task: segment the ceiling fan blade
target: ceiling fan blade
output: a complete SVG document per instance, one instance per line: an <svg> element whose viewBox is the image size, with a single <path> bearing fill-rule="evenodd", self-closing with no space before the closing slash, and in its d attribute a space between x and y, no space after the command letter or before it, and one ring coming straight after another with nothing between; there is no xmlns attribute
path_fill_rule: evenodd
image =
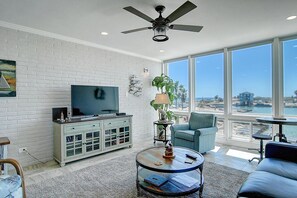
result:
<svg viewBox="0 0 297 198"><path fill-rule="evenodd" d="M203 26L186 25L181 25L173 24L168 27L171 29L176 30L189 31L196 32L200 32L203 27Z"/></svg>
<svg viewBox="0 0 297 198"><path fill-rule="evenodd" d="M136 9L131 6L126 7L122 8L130 12L131 12L131 13L136 15L149 22L153 22L155 20L145 14Z"/></svg>
<svg viewBox="0 0 297 198"><path fill-rule="evenodd" d="M170 22L172 22L189 12L197 7L197 6L189 1L186 2L178 8L165 19L169 21Z"/></svg>
<svg viewBox="0 0 297 198"><path fill-rule="evenodd" d="M145 28L140 28L126 31L120 32L126 34L135 32L149 29L152 29L152 27L143 27Z"/></svg>

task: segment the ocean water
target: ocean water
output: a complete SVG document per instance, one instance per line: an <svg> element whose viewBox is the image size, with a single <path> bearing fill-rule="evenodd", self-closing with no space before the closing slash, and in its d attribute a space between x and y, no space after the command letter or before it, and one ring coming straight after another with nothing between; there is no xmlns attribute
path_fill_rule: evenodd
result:
<svg viewBox="0 0 297 198"><path fill-rule="evenodd" d="M238 111L243 110L250 110L247 112L246 113L252 114L250 113L255 114L272 114L272 107L237 107L233 106L233 108L235 111L240 110ZM291 107L285 107L284 111L284 115L293 116L297 116L297 108Z"/></svg>
<svg viewBox="0 0 297 198"><path fill-rule="evenodd" d="M266 114L271 115L272 113L272 107L233 107L233 110L236 111L248 110L248 111L241 114L263 114L263 116L268 115ZM297 140L297 126L287 125L283 125L283 132L289 140L296 142ZM297 108L293 107L285 107L284 112L284 116L297 116Z"/></svg>

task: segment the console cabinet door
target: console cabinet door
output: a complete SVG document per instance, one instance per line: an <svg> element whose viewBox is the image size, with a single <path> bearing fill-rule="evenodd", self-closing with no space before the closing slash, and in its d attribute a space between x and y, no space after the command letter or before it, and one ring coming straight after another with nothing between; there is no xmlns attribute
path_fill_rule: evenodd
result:
<svg viewBox="0 0 297 198"><path fill-rule="evenodd" d="M131 141L131 128L129 119L114 119L112 120L105 120L104 123L104 145L106 149L116 146L117 146L130 143Z"/></svg>
<svg viewBox="0 0 297 198"><path fill-rule="evenodd" d="M117 146L117 130L118 132L117 128L114 128L113 127L105 129L105 133L104 136L105 134L104 138L105 148L109 148L115 146Z"/></svg>
<svg viewBox="0 0 297 198"><path fill-rule="evenodd" d="M99 152L97 151L101 150L101 144L100 139L101 139L100 135L100 131L99 130L97 131L91 132L87 132L83 133L85 134L85 151L86 153Z"/></svg>
<svg viewBox="0 0 297 198"><path fill-rule="evenodd" d="M131 138L130 137L131 133L130 129L131 129L130 125L126 125L128 126L119 127L119 144L126 144L131 142Z"/></svg>
<svg viewBox="0 0 297 198"><path fill-rule="evenodd" d="M74 134L67 134L65 137L65 157L68 158L72 158L83 154L83 133L78 133Z"/></svg>

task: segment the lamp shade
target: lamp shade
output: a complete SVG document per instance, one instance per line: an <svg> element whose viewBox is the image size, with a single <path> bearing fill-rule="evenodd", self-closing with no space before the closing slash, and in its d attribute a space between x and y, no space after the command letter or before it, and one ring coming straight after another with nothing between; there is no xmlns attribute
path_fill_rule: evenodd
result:
<svg viewBox="0 0 297 198"><path fill-rule="evenodd" d="M169 96L165 93L157 93L155 99L154 104L170 104Z"/></svg>

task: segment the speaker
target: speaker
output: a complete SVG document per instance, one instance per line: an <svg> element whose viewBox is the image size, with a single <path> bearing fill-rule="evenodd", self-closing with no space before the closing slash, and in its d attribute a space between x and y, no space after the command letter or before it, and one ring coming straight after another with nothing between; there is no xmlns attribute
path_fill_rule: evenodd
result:
<svg viewBox="0 0 297 198"><path fill-rule="evenodd" d="M60 107L58 108L52 108L52 120L55 121L56 121L56 120L61 118L61 114L63 111L64 116L64 120L67 116L67 107Z"/></svg>

